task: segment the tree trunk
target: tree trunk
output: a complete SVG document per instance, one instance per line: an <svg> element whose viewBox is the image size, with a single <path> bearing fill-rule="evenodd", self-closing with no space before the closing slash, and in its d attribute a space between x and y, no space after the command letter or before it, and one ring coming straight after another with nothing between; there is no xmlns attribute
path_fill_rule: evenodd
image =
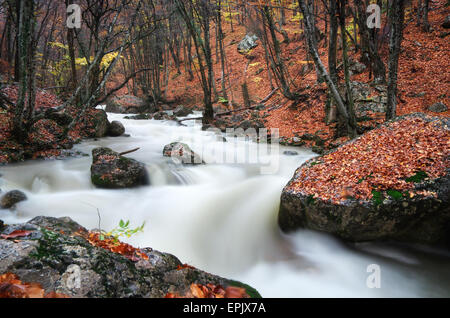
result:
<svg viewBox="0 0 450 318"><path fill-rule="evenodd" d="M398 1L394 1L392 5L392 9L390 17L391 21L390 46L389 47L389 69L388 84L387 99L386 120L395 118L397 105L397 87L398 67L398 63L403 35L404 13L404 2L402 0Z"/></svg>

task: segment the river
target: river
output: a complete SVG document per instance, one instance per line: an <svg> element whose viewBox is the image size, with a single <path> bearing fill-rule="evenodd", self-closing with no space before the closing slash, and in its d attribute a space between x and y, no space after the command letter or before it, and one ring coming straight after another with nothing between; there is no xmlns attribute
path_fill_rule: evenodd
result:
<svg viewBox="0 0 450 318"><path fill-rule="evenodd" d="M128 220L133 228L146 223L143 233L138 234L124 241L140 247L149 247L176 255L181 261L217 275L242 281L253 286L265 297L450 297L450 252L425 247L376 243L346 244L326 234L303 230L287 235L280 232L276 223L281 191L299 165L315 155L308 150L283 147L259 155L257 162L238 162L220 163L205 155L206 166L181 166L162 156L163 146L174 141L185 141L197 152L208 150L212 153L232 157L236 154L259 146L254 142L230 138L225 142L212 133L204 132L190 120L185 128L173 122L146 120L125 120L123 115L109 114L109 120L121 120L129 137L107 138L86 141L75 146L76 150L89 154L94 147L106 146L120 152L140 147L139 151L126 155L146 164L151 180L151 186L125 190L104 190L94 188L90 181L91 156L61 160L31 161L1 167L0 188L4 191L19 189L27 194L29 200L19 203L14 211L0 210L0 218L7 223L23 222L40 215L57 217L68 216L89 229L98 228L109 230L117 226L121 219ZM368 288L367 278L379 273L380 288ZM268 161L275 164L269 173L262 168ZM371 264L375 264L380 272L367 272ZM297 155L285 155L286 150L295 150Z"/></svg>

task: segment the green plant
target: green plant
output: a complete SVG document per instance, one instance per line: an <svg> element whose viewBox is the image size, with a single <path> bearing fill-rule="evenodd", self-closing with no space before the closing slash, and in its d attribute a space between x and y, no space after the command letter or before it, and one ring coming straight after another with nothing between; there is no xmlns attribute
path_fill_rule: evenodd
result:
<svg viewBox="0 0 450 318"><path fill-rule="evenodd" d="M403 198L403 194L400 192L396 190L393 190L389 189L388 191L387 189L387 194L395 200L399 200Z"/></svg>
<svg viewBox="0 0 450 318"><path fill-rule="evenodd" d="M218 98L218 100L219 102L223 104L229 103L228 102L228 100L221 96Z"/></svg>
<svg viewBox="0 0 450 318"><path fill-rule="evenodd" d="M378 191L374 190L372 190L373 199L375 206L377 206L381 204L382 204L384 198L383 197L382 193Z"/></svg>
<svg viewBox="0 0 450 318"><path fill-rule="evenodd" d="M125 237L130 238L131 236L143 231L145 224L145 222L140 226L134 229L130 228L130 222L128 219L126 222L121 219L118 226L112 230L108 232L101 231L100 240L104 240L106 236L107 237L113 237L115 241L118 241L120 237Z"/></svg>
<svg viewBox="0 0 450 318"><path fill-rule="evenodd" d="M419 183L428 177L427 173L423 171L417 171L416 174L408 178L406 178L406 182L415 183Z"/></svg>

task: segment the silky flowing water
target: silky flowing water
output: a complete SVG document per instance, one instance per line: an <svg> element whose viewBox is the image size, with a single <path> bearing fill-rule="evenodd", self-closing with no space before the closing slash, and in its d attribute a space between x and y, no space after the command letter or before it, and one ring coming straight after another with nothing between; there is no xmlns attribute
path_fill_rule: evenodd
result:
<svg viewBox="0 0 450 318"><path fill-rule="evenodd" d="M124 241L140 247L149 247L176 255L181 261L217 275L242 281L253 286L265 297L450 297L450 254L446 251L416 246L368 243L352 245L346 244L326 234L303 230L287 235L283 234L276 225L281 190L302 163L315 155L308 150L296 149L297 155L285 155L286 146L260 155L257 163L219 163L206 156L207 165L193 166L181 166L162 156L163 146L174 141L185 141L196 151L210 150L217 155L233 155L258 146L251 141L229 139L227 143L213 133L202 132L199 126L188 120L186 128L175 123L149 120L125 120L123 115L109 114L110 120L121 120L130 136L86 141L74 148L89 155L94 147L106 146L120 152L140 147L139 151L126 155L146 164L151 180L151 186L124 190L104 190L94 188L90 181L91 156L60 160L32 161L1 167L0 188L4 191L19 189L26 193L29 200L19 203L14 211L0 210L0 218L7 223L23 222L40 215L58 217L68 216L89 229L98 228L109 230L117 226L121 219L128 220L133 228L147 222L143 232ZM366 271L372 263L380 267L380 288L368 288L367 278L373 273ZM278 168L268 174L260 169L268 162L274 162Z"/></svg>

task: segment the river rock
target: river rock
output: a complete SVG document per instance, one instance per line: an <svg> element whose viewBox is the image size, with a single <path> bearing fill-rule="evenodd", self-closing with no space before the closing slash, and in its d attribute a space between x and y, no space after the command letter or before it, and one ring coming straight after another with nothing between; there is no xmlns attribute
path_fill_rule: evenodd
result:
<svg viewBox="0 0 450 318"><path fill-rule="evenodd" d="M160 111L153 114L153 119L158 120L172 120L175 119L166 112L168 111Z"/></svg>
<svg viewBox="0 0 450 318"><path fill-rule="evenodd" d="M16 204L27 199L27 196L22 192L18 190L14 190L6 193L2 198L0 204L2 209L8 209L12 207Z"/></svg>
<svg viewBox="0 0 450 318"><path fill-rule="evenodd" d="M132 259L91 244L87 239L89 232L84 228L69 218L36 217L27 223L10 225L0 229L0 234L9 234L15 230L25 230L31 233L27 236L15 238L14 240L0 239L0 273L10 272L19 276L20 280L39 284L48 292L53 291L64 294L72 298L162 298L168 293L177 293L183 296L189 289L191 284L209 284L220 285L224 287L234 286L244 288L247 294L253 297L260 297L257 291L245 284L227 279L190 267L183 268L182 263L175 256L148 248L144 248L139 251L147 257L138 256Z"/></svg>
<svg viewBox="0 0 450 318"><path fill-rule="evenodd" d="M438 102L428 107L428 110L432 112L438 113L445 112L449 109L448 108L444 103L440 102Z"/></svg>
<svg viewBox="0 0 450 318"><path fill-rule="evenodd" d="M282 230L288 232L301 228L306 228L331 233L349 241L395 240L397 241L450 246L450 168L444 176L434 179L425 179L414 184L414 191L420 191L424 193L411 196L391 197L387 195L378 200L371 199L361 200L350 197L338 203L321 199L321 197L302 192L300 175L303 169L307 169L321 161L322 155L306 162L298 168L291 180L282 191L278 222ZM426 120L435 122L443 129L448 130L450 126L450 120L414 114ZM361 137L345 144L357 145ZM343 146L331 152L339 151ZM376 133L376 129L371 132Z"/></svg>
<svg viewBox="0 0 450 318"><path fill-rule="evenodd" d="M183 163L181 164L195 165L204 164L202 158L193 151L186 143L175 142L165 146L163 150L163 156L172 158L178 164Z"/></svg>
<svg viewBox="0 0 450 318"><path fill-rule="evenodd" d="M105 111L101 109L94 109L87 113L86 127L85 131L86 137L91 138L101 138L107 136L108 129L110 124L107 115Z"/></svg>
<svg viewBox="0 0 450 318"><path fill-rule="evenodd" d="M177 117L185 117L193 113L192 110L182 105L178 105L173 111L173 115Z"/></svg>
<svg viewBox="0 0 450 318"><path fill-rule="evenodd" d="M258 41L259 40L257 36L253 34L247 34L239 43L237 48L239 52L239 53L243 54L247 53L252 49L258 46L257 40Z"/></svg>
<svg viewBox="0 0 450 318"><path fill-rule="evenodd" d="M92 151L93 163L91 166L91 178L92 182L96 187L110 189L132 188L149 184L149 179L145 165L133 159L127 158L108 148L96 148Z"/></svg>
<svg viewBox="0 0 450 318"><path fill-rule="evenodd" d="M125 128L121 122L119 121L112 121L109 126L108 129L108 135L112 137L117 137L122 136L125 132Z"/></svg>
<svg viewBox="0 0 450 318"><path fill-rule="evenodd" d="M124 95L122 96L116 96L109 99L106 106L105 111L113 113L133 113L152 112L156 111L155 107L145 100L141 98L131 95Z"/></svg>

